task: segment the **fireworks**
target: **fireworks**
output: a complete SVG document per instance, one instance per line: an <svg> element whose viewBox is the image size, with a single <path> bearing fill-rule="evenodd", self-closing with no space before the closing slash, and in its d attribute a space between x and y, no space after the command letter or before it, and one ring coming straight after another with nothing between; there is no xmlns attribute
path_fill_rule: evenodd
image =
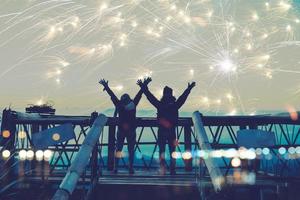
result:
<svg viewBox="0 0 300 200"><path fill-rule="evenodd" d="M6 58L1 56L2 61L8 63L0 73L0 77L24 74L37 85L41 92L40 96L47 96L54 101L59 98L59 91L71 91L76 79L80 85L75 87L83 89L75 95L79 99L91 94L98 79L102 76L112 81L112 88L120 92L136 93L135 79L153 76L153 88L157 91L161 91L162 85L167 84L180 88L190 80L194 80L200 83L199 88L193 92L194 100L187 103L191 109L204 109L232 114L251 114L265 108L258 99L267 91L276 90L272 86L282 82L282 88L276 91L273 96L260 101L272 103L278 98L273 109L285 109L280 106L287 104L286 99L277 96L289 95L285 92L277 93L288 87L294 87L299 77L293 77L294 83L285 84L285 80L290 79L289 75L299 73L299 60L294 52L299 52L300 11L292 0L248 1L225 0L217 1L180 1L164 0L152 1L148 0L114 1L97 1L97 3L89 1L43 1L37 0L19 4L7 0L0 12L0 49L15 56ZM109 100L104 100L103 109L110 105ZM286 58L288 54L294 55L292 59ZM84 100L78 107L85 107ZM42 81L38 77L46 77L46 81ZM253 98L258 103L253 106ZM94 99L98 98L95 90ZM256 83L262 86L258 89ZM16 49L16 42L20 48ZM52 86L56 90L49 90ZM300 91L296 87L292 90ZM12 12L11 7L17 10ZM27 85L27 89L33 86Z"/></svg>

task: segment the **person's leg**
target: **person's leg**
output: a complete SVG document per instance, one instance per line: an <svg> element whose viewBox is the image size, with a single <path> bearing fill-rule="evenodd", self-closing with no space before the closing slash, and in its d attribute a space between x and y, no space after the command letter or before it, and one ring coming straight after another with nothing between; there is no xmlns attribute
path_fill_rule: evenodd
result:
<svg viewBox="0 0 300 200"><path fill-rule="evenodd" d="M176 164L176 158L175 158L172 156L176 149L176 133L175 129L171 129L167 134L168 143L170 155L170 173L172 174L176 174L175 170Z"/></svg>
<svg viewBox="0 0 300 200"><path fill-rule="evenodd" d="M165 174L166 169L165 156L165 150L166 140L164 130L163 132L162 128L159 128L158 131L158 140L159 152L160 168L161 171L159 171L163 174Z"/></svg>
<svg viewBox="0 0 300 200"><path fill-rule="evenodd" d="M135 130L133 130L126 134L128 134L126 138L127 138L128 147L129 159L129 173L132 174L134 173L133 167L134 155L134 151L136 140L136 134Z"/></svg>
<svg viewBox="0 0 300 200"><path fill-rule="evenodd" d="M118 130L117 135L117 142L116 146L115 159L115 164L114 171L116 174L118 170L118 166L119 160L122 156L122 151L124 143L125 137L124 133L120 130Z"/></svg>

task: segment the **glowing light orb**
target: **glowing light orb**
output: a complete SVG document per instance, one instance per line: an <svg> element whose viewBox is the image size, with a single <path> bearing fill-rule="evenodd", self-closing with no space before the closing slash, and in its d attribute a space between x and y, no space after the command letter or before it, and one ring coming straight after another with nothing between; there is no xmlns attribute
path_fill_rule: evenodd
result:
<svg viewBox="0 0 300 200"><path fill-rule="evenodd" d="M238 158L236 157L231 160L231 165L234 167L239 167L241 164L241 160Z"/></svg>
<svg viewBox="0 0 300 200"><path fill-rule="evenodd" d="M24 150L20 150L19 153L19 159L22 161L26 160L27 151L23 149Z"/></svg>
<svg viewBox="0 0 300 200"><path fill-rule="evenodd" d="M194 74L194 69L190 69L189 72L192 77Z"/></svg>
<svg viewBox="0 0 300 200"><path fill-rule="evenodd" d="M191 152L187 151L182 154L182 158L185 160L191 159L192 157L192 156Z"/></svg>
<svg viewBox="0 0 300 200"><path fill-rule="evenodd" d="M2 153L2 157L5 159L9 158L11 154L9 150L4 150Z"/></svg>
<svg viewBox="0 0 300 200"><path fill-rule="evenodd" d="M60 134L59 133L55 133L52 135L52 139L55 141L56 141L60 140Z"/></svg>
<svg viewBox="0 0 300 200"><path fill-rule="evenodd" d="M283 155L287 152L286 149L287 148L281 147L278 149L279 154Z"/></svg>
<svg viewBox="0 0 300 200"><path fill-rule="evenodd" d="M26 159L29 160L33 160L34 156L34 152L32 150L28 150L26 153Z"/></svg>
<svg viewBox="0 0 300 200"><path fill-rule="evenodd" d="M248 149L246 152L246 158L250 160L252 160L256 158L256 154L254 149Z"/></svg>
<svg viewBox="0 0 300 200"><path fill-rule="evenodd" d="M5 138L9 138L10 136L10 131L9 130L6 130L2 131L2 137Z"/></svg>
<svg viewBox="0 0 300 200"><path fill-rule="evenodd" d="M35 152L35 156L37 161L42 161L43 159L43 155L44 157L43 153L44 154L42 150L39 150Z"/></svg>
<svg viewBox="0 0 300 200"><path fill-rule="evenodd" d="M296 151L295 147L290 147L289 146L288 151L290 154L295 154L296 152Z"/></svg>
<svg viewBox="0 0 300 200"><path fill-rule="evenodd" d="M18 136L21 140L22 139L26 138L26 132L24 131L20 131L18 132Z"/></svg>
<svg viewBox="0 0 300 200"><path fill-rule="evenodd" d="M52 157L53 153L51 150L45 150L43 154L44 155L44 159L45 161L49 161Z"/></svg>
<svg viewBox="0 0 300 200"><path fill-rule="evenodd" d="M262 152L264 155L269 155L270 153L270 149L268 148L264 148L263 147Z"/></svg>
<svg viewBox="0 0 300 200"><path fill-rule="evenodd" d="M171 156L173 157L171 158L177 159L181 158L181 154L178 152L173 152Z"/></svg>

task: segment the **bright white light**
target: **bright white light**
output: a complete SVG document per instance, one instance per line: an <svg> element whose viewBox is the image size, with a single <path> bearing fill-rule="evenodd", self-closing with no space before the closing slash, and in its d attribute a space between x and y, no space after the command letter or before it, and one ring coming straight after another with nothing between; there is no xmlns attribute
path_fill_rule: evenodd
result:
<svg viewBox="0 0 300 200"><path fill-rule="evenodd" d="M237 157L238 155L238 151L236 149L232 148L227 150L224 152L224 157L229 158Z"/></svg>
<svg viewBox="0 0 300 200"><path fill-rule="evenodd" d="M270 149L268 148L263 148L262 151L263 154L266 155L270 154Z"/></svg>
<svg viewBox="0 0 300 200"><path fill-rule="evenodd" d="M138 25L136 21L132 21L131 26L133 27L137 27L137 25Z"/></svg>
<svg viewBox="0 0 300 200"><path fill-rule="evenodd" d="M295 147L290 147L289 146L288 151L290 154L295 154L296 152L296 151Z"/></svg>
<svg viewBox="0 0 300 200"><path fill-rule="evenodd" d="M223 102L222 101L221 99L218 99L214 102L217 102L215 103L219 105Z"/></svg>
<svg viewBox="0 0 300 200"><path fill-rule="evenodd" d="M44 154L42 150L37 150L39 151L36 151L35 155L36 157L37 162L38 161L42 161L43 159L43 154Z"/></svg>
<svg viewBox="0 0 300 200"><path fill-rule="evenodd" d="M42 99L38 100L38 102L37 100L36 105L40 106L44 104L44 103Z"/></svg>
<svg viewBox="0 0 300 200"><path fill-rule="evenodd" d="M255 151L256 155L258 155L258 156L262 154L262 149L261 148L257 148Z"/></svg>
<svg viewBox="0 0 300 200"><path fill-rule="evenodd" d="M209 11L207 14L207 15L209 18L212 17L213 13L213 11Z"/></svg>
<svg viewBox="0 0 300 200"><path fill-rule="evenodd" d="M226 96L226 98L230 101L232 101L234 97L233 96L231 93L227 93Z"/></svg>
<svg viewBox="0 0 300 200"><path fill-rule="evenodd" d="M190 23L191 22L191 18L187 16L185 16L184 19L185 23Z"/></svg>
<svg viewBox="0 0 300 200"><path fill-rule="evenodd" d="M26 160L26 156L27 154L26 150L20 150L19 153L19 159L23 161Z"/></svg>
<svg viewBox="0 0 300 200"><path fill-rule="evenodd" d="M210 156L216 158L221 158L223 156L224 152L223 150L216 150L212 151Z"/></svg>
<svg viewBox="0 0 300 200"><path fill-rule="evenodd" d="M35 153L31 150L28 150L26 153L26 159L29 160L33 160L34 154Z"/></svg>
<svg viewBox="0 0 300 200"><path fill-rule="evenodd" d="M24 131L20 131L18 132L18 136L20 139L24 139L26 136L26 132Z"/></svg>
<svg viewBox="0 0 300 200"><path fill-rule="evenodd" d="M63 72L59 69L57 69L56 72L57 75L59 75Z"/></svg>
<svg viewBox="0 0 300 200"><path fill-rule="evenodd" d="M108 8L108 5L105 3L103 3L100 7L100 11L104 10Z"/></svg>
<svg viewBox="0 0 300 200"><path fill-rule="evenodd" d="M190 69L189 72L192 77L194 74L194 69Z"/></svg>
<svg viewBox="0 0 300 200"><path fill-rule="evenodd" d="M197 152L197 156L201 158L207 158L208 156L208 154L203 150L198 150Z"/></svg>
<svg viewBox="0 0 300 200"><path fill-rule="evenodd" d="M60 64L64 67L66 67L70 65L70 63L65 61L60 61Z"/></svg>
<svg viewBox="0 0 300 200"><path fill-rule="evenodd" d="M225 72L235 71L236 70L236 66L234 65L230 59L225 59L224 61L220 62L219 67L220 65L221 70Z"/></svg>
<svg viewBox="0 0 300 200"><path fill-rule="evenodd" d="M166 19L166 21L169 21L173 18L171 16L167 16Z"/></svg>
<svg viewBox="0 0 300 200"><path fill-rule="evenodd" d="M173 152L171 156L173 157L171 158L177 159L181 158L181 154L178 152Z"/></svg>
<svg viewBox="0 0 300 200"><path fill-rule="evenodd" d="M268 37L268 34L266 33L262 35L263 40L264 39Z"/></svg>
<svg viewBox="0 0 300 200"><path fill-rule="evenodd" d="M300 146L297 146L295 149L296 153L299 154L300 154Z"/></svg>
<svg viewBox="0 0 300 200"><path fill-rule="evenodd" d="M237 114L237 113L236 109L231 110L228 114L228 115L232 116Z"/></svg>
<svg viewBox="0 0 300 200"><path fill-rule="evenodd" d="M272 72L271 71L267 71L265 74L265 75L268 79L272 79L273 77Z"/></svg>
<svg viewBox="0 0 300 200"><path fill-rule="evenodd" d="M254 149L248 149L246 152L247 159L250 159L251 160L256 158L256 154Z"/></svg>
<svg viewBox="0 0 300 200"><path fill-rule="evenodd" d="M122 91L124 87L122 86L124 85L119 85L114 88L118 91Z"/></svg>
<svg viewBox="0 0 300 200"><path fill-rule="evenodd" d="M238 158L236 157L231 160L231 165L234 167L239 167L241 164L241 160Z"/></svg>
<svg viewBox="0 0 300 200"><path fill-rule="evenodd" d="M54 153L50 150L45 150L44 153L44 160L49 161L51 158L53 154Z"/></svg>
<svg viewBox="0 0 300 200"><path fill-rule="evenodd" d="M169 8L172 10L176 10L177 8L177 6L175 5L173 5Z"/></svg>
<svg viewBox="0 0 300 200"><path fill-rule="evenodd" d="M270 55L265 55L261 57L263 58L261 59L265 60L269 60L270 59Z"/></svg>
<svg viewBox="0 0 300 200"><path fill-rule="evenodd" d="M187 151L183 153L182 154L182 158L185 160L191 159L192 157L192 156L191 152Z"/></svg>
<svg viewBox="0 0 300 200"><path fill-rule="evenodd" d="M283 1L280 1L279 5L281 6L282 10L286 11L290 9L292 7L291 4L288 3Z"/></svg>
<svg viewBox="0 0 300 200"><path fill-rule="evenodd" d="M252 45L251 44L247 44L246 47L247 50L252 50Z"/></svg>
<svg viewBox="0 0 300 200"><path fill-rule="evenodd" d="M281 146L278 150L279 154L284 155L286 152L286 148L282 147Z"/></svg>
<svg viewBox="0 0 300 200"><path fill-rule="evenodd" d="M2 157L5 159L9 158L9 157L11 154L9 150L4 150L2 153Z"/></svg>
<svg viewBox="0 0 300 200"><path fill-rule="evenodd" d="M259 16L255 13L252 15L252 19L255 21L257 21L259 18Z"/></svg>

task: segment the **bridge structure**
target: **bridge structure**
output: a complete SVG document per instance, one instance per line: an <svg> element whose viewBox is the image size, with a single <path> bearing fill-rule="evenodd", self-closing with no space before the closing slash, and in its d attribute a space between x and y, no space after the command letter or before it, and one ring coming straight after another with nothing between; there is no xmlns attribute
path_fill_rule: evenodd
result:
<svg viewBox="0 0 300 200"><path fill-rule="evenodd" d="M158 174L159 164L159 158L157 140L157 130L158 124L156 118L138 118L137 136L136 141L134 167L136 171L134 175L128 175L127 167L126 142L122 159L119 165L120 170L118 174L113 174L116 137L118 122L118 118L109 117L100 137L92 151L89 162L80 179L75 192L71 195L71 199L102 199L110 199L108 193L115 194L114 198L118 200L118 192L125 192L132 191L142 186L142 191L148 191L147 187L171 187L167 193L175 193L177 197L182 195L181 200L192 194L189 199L207 199L211 196L218 195L213 189L212 179L216 178L211 176L204 161L212 154L200 148L199 134L195 129L192 118L180 118L176 130L178 144L176 149L177 161L176 169L178 174L176 176ZM202 120L209 143L214 151L218 167L221 171L228 188L238 188L242 187L249 188L249 195L255 189L259 199L265 199L268 194L272 198L282 199L291 194L290 189L297 185L300 177L300 119L293 119L289 116L283 116L262 115L260 116L202 116ZM0 195L6 195L7 200L17 190L28 190L38 186L44 188L44 193L40 194L41 199L45 199L43 195L53 195L66 174L92 124L97 113L93 113L89 116L72 116L33 114L22 113L10 110L4 110L2 115L1 138L1 166L2 170ZM237 141L237 131L246 129L256 129L274 132L276 139L276 144L270 147L253 149L256 155L252 161L243 161L237 165L232 162L234 157L218 155L229 150L240 150ZM42 155L43 159L38 160L36 151L32 141L32 136L38 132L67 123L72 123L75 133L75 138L49 147ZM26 152L25 159L21 159L20 151ZM168 199L174 197L159 193ZM226 199L226 194L222 193L222 199ZM31 157L31 153L32 150L35 154ZM230 192L226 189L227 197ZM100 195L97 191L103 191ZM238 195L237 191L232 195Z"/></svg>

